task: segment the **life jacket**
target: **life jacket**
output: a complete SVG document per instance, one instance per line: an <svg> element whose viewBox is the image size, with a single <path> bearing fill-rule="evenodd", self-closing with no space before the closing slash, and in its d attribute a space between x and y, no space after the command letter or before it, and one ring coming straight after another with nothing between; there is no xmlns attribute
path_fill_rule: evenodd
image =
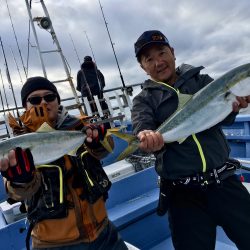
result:
<svg viewBox="0 0 250 250"><path fill-rule="evenodd" d="M30 226L27 233L26 244L27 249L29 249L29 240L32 235L33 247L59 247L63 245L80 243L81 242L89 242L95 240L108 222L105 204L111 184L99 161L89 153L86 152L83 146L78 151L78 157L73 157L67 155L47 165L36 166L37 175L42 180L37 192L30 199L26 200L27 216ZM88 117L82 117L79 119L69 115L63 107L59 108L59 119L55 129L64 130L81 130L83 127ZM26 120L36 120L38 117L31 117ZM22 133L22 127L18 127L17 132Z"/></svg>
<svg viewBox="0 0 250 250"><path fill-rule="evenodd" d="M86 151L76 157L65 156L54 162L48 165L44 165L36 166L41 175L41 186L31 200L27 201L27 215L30 225L27 236L26 245L28 249L30 233L31 233L34 245L43 245L42 242L49 242L49 246L54 245L60 245L65 242L72 241L91 241L97 238L99 230L107 217L105 206L105 201L108 197L108 191L111 187L111 183L108 178L99 161L94 158ZM66 228L63 231L61 227Z"/></svg>

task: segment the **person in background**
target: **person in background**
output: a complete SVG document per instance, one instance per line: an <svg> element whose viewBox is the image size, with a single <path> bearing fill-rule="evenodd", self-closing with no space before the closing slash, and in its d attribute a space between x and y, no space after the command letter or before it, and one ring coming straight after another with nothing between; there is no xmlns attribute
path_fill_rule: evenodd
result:
<svg viewBox="0 0 250 250"><path fill-rule="evenodd" d="M55 161L45 165L34 166L33 158L29 149L15 148L9 152L8 156L0 160L0 171L5 180L5 185L9 196L13 199L19 201L25 200L27 208L27 216L30 226L27 234L26 245L29 250L29 238L31 233L33 249L55 250L59 249L70 250L84 249L122 250L127 248L116 229L108 218L105 204L111 184L101 165L99 159L106 153L100 142L105 135L106 129L101 125L84 125L82 120L70 115L60 103L60 96L54 84L44 77L33 77L28 79L23 86L21 92L22 104L26 111L21 118L23 124L22 128L19 124L10 125L15 128L15 134L21 133L34 132L45 122L57 130L81 130L88 136L84 143L77 152L77 157L66 155Z"/></svg>
<svg viewBox="0 0 250 250"><path fill-rule="evenodd" d="M82 97L87 97L88 101L92 101L94 100L93 96L98 96L98 99L103 99L103 90L105 86L105 79L102 73L97 67L95 63L90 56L85 56L84 58L84 62L82 63L81 68L78 72L77 75L77 87L76 89L80 92L81 92ZM107 105L104 100L102 101L101 102L101 106L103 110L108 108ZM92 112L96 112L97 110L96 106L94 102L92 102L91 105Z"/></svg>
<svg viewBox="0 0 250 250"><path fill-rule="evenodd" d="M215 249L216 235L216 226L221 226L227 235L236 245L238 249L245 250L249 249L250 243L249 233L250 225L250 195L246 189L235 174L235 170L240 166L239 162L233 159L229 159L229 147L220 125L228 125L234 122L236 116L241 108L247 107L250 100L250 96L242 97L237 97L237 102L233 103L233 112L225 120L211 128L190 136L181 143L175 142L164 144L162 135L158 132L154 132L163 122L175 112L178 106L178 92L185 94L194 94L213 80L209 75L200 73L203 67L194 67L190 65L183 64L176 68L175 61L175 51L164 34L157 30L150 30L144 32L135 43L135 55L141 67L151 78L144 82L142 91L133 99L132 119L133 131L141 141L140 148L147 152L154 152L156 157L156 170L160 177L160 193L157 211L159 215L163 215L168 211L169 222L173 244L176 250L211 250Z"/></svg>

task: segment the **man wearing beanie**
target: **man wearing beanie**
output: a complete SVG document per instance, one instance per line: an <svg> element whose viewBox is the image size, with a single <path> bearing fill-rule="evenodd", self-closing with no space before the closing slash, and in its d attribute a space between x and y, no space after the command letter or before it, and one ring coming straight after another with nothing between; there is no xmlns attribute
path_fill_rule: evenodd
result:
<svg viewBox="0 0 250 250"><path fill-rule="evenodd" d="M90 249L111 250L123 250L128 249L114 226L108 219L105 203L111 184L99 161L106 152L99 141L104 138L106 130L103 125L97 126L93 125L84 126L81 120L69 114L60 103L60 96L55 85L44 77L33 77L28 79L22 88L21 93L22 104L26 111L21 118L24 127L15 130L15 134L26 132L35 132L45 121L56 130L80 130L85 131L87 138L75 157L66 155L50 164L34 166L33 158L29 149L14 148L9 153L7 158L0 159L0 169L6 183L6 190L11 198L18 201L25 201L27 209L27 216L30 225L27 233L26 244L28 250L30 246L29 240L32 236L32 249L36 250L40 249L53 250L61 249L70 250L85 250Z"/></svg>
<svg viewBox="0 0 250 250"><path fill-rule="evenodd" d="M216 228L219 224L229 237L236 245L238 249L245 250L249 249L250 243L249 233L250 223L250 195L235 174L236 167L241 164L237 161L229 158L229 146L222 132L221 126L232 123L241 108L247 107L250 101L250 97L239 97L232 107L233 112L223 121L213 127L199 133L191 135L181 142L164 143L162 135L154 131L177 110L181 94L192 95L207 85L213 80L209 75L199 73L204 67L195 67L187 64L183 64L176 68L175 61L175 51L164 34L157 30L147 30L141 35L134 44L136 58L142 69L151 77L143 83L143 89L133 100L132 118L133 132L138 135L141 142L140 148L148 152L155 152L156 160L156 170L160 177L160 190L159 203L157 213L162 216L168 211L169 222L173 244L176 250L214 250L216 239Z"/></svg>

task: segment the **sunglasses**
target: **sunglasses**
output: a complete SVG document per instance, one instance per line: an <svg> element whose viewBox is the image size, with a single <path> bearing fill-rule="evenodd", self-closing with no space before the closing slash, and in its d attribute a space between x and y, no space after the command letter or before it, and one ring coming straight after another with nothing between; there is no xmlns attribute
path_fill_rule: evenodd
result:
<svg viewBox="0 0 250 250"><path fill-rule="evenodd" d="M52 102L58 97L54 94L52 93L41 97L42 96L36 96L28 98L27 101L33 105L39 105L41 102L43 98L46 102Z"/></svg>

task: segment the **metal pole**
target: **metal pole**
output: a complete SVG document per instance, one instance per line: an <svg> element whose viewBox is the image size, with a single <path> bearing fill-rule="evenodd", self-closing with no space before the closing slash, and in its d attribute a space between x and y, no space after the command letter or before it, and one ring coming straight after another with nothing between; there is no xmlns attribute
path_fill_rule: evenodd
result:
<svg viewBox="0 0 250 250"><path fill-rule="evenodd" d="M81 115L84 115L84 113L81 107L81 105L77 94L73 83L72 78L69 71L68 67L66 63L65 58L62 52L62 50L60 46L59 42L56 36L55 32L53 28L52 24L51 22L50 32L51 36L56 45L62 61L67 77L68 80L76 102ZM51 20L48 12L43 0L41 0L41 2L44 12L49 19Z"/></svg>
<svg viewBox="0 0 250 250"><path fill-rule="evenodd" d="M45 67L42 56L40 52L41 50L40 51L40 46L36 32L35 27L33 22L33 18L30 10L30 6L28 2L28 0L25 0L28 13L30 21L30 22L34 36L36 43L38 53L42 68L44 77L48 78L47 77L47 75Z"/></svg>

